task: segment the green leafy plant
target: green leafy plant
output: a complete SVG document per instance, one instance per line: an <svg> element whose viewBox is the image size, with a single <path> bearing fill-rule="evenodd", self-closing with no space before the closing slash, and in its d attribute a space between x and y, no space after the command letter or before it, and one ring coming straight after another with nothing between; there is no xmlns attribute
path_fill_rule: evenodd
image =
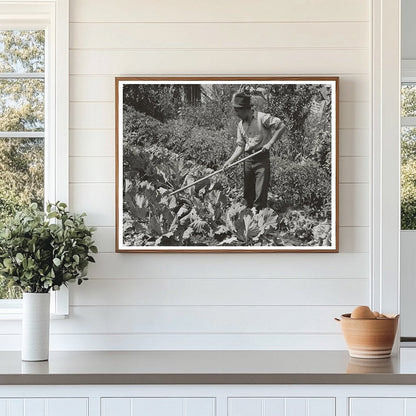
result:
<svg viewBox="0 0 416 416"><path fill-rule="evenodd" d="M66 204L58 202L54 204L48 203L45 213L39 210L37 204L33 204L17 212L14 217L8 219L0 229L0 275L10 287L16 286L29 293L48 293L51 289L57 290L63 285L67 286L69 282L76 281L80 285L86 278L88 264L95 261L91 254L98 252L91 235L95 229L85 225L84 220L85 214L73 214L68 211Z"/></svg>

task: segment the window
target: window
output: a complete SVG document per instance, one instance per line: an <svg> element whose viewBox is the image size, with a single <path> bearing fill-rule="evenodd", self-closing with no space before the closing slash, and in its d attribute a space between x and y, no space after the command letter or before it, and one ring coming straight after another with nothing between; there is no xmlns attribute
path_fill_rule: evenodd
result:
<svg viewBox="0 0 416 416"><path fill-rule="evenodd" d="M416 176L416 80L409 77L402 82L401 93L402 100L401 101L401 230L416 230L416 184L415 180Z"/></svg>
<svg viewBox="0 0 416 416"><path fill-rule="evenodd" d="M44 162L45 120L45 30L0 30L0 185L0 222L12 215L14 210L34 202L43 207L44 200ZM14 298L21 298L21 291L14 287L8 288L0 278L0 299Z"/></svg>
<svg viewBox="0 0 416 416"><path fill-rule="evenodd" d="M410 60L402 60L401 109L401 221L400 244L400 271L401 335L401 341L406 342L405 346L414 346L416 327L414 316L416 311L414 299L415 291L415 285L414 272L416 264L416 259L414 255L416 247L416 135L416 61Z"/></svg>
<svg viewBox="0 0 416 416"><path fill-rule="evenodd" d="M31 200L41 205L47 201L68 201L68 101L68 0L20 0L6 1L0 0L0 220L10 213L11 205L27 204ZM63 314L68 313L68 298L66 290L53 293L53 312ZM0 283L0 313L18 311L21 307L20 300L4 299ZM20 297L16 291L7 293L7 297Z"/></svg>

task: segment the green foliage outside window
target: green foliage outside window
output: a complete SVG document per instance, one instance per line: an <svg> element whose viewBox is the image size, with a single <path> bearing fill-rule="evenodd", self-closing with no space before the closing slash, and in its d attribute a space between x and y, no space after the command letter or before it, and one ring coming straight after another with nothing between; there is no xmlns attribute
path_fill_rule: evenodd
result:
<svg viewBox="0 0 416 416"><path fill-rule="evenodd" d="M401 137L401 230L412 230L416 229L416 127L403 127ZM412 84L403 84L402 89L401 113L402 117L416 117L416 85Z"/></svg>
<svg viewBox="0 0 416 416"><path fill-rule="evenodd" d="M44 132L44 82L42 75L38 77L31 75L25 78L24 74L42 74L45 70L45 31L22 31L0 30L0 73L9 74L6 78L0 79L0 130L3 134L0 140L0 230L6 220L13 216L15 212L33 203L43 206L44 192L44 137L13 137L12 133L21 132ZM13 288L8 288L4 281L0 278L0 298L17 298L22 297L20 291ZM13 74L18 75L14 79ZM10 135L4 134L10 132Z"/></svg>

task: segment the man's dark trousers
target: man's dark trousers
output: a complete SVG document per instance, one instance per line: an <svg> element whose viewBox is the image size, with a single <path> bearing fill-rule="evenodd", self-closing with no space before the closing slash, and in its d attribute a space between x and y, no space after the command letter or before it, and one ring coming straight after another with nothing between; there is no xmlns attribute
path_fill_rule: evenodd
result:
<svg viewBox="0 0 416 416"><path fill-rule="evenodd" d="M267 207L267 197L270 180L270 159L268 150L263 152L244 162L244 197L247 207L250 208L255 207L258 211Z"/></svg>

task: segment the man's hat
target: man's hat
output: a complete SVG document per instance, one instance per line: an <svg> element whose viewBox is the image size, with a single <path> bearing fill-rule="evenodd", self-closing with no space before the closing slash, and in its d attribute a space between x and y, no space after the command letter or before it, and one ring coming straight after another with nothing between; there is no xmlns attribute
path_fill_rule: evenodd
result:
<svg viewBox="0 0 416 416"><path fill-rule="evenodd" d="M251 99L250 95L247 95L241 92L240 92L233 94L232 100L232 104L234 108L251 108Z"/></svg>

